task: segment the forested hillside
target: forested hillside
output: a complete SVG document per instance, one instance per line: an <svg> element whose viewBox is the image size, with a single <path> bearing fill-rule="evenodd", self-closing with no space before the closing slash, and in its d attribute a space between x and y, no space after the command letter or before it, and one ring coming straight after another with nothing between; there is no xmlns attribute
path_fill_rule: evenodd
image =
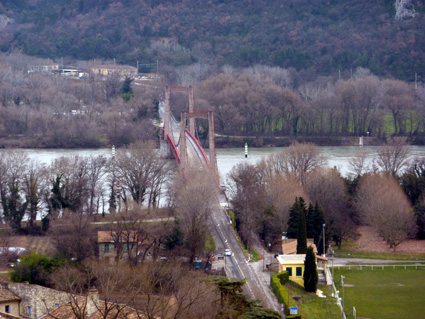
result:
<svg viewBox="0 0 425 319"><path fill-rule="evenodd" d="M304 70L307 77L343 73L348 74L357 67L365 67L377 75L394 77L412 82L416 71L420 77L425 65L425 4L423 0L365 0L347 1L325 0L254 0L214 0L208 1L192 0L4 0L0 4L0 49L4 52L19 50L27 54L51 58L71 57L77 59L115 58L118 62L135 65L137 60L144 64L158 61L163 65L178 66L198 62L221 65L246 66L261 64Z"/></svg>

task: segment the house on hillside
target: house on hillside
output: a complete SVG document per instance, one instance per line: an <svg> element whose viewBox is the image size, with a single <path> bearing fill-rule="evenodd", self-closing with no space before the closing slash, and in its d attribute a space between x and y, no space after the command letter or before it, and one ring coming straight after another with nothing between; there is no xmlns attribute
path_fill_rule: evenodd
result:
<svg viewBox="0 0 425 319"><path fill-rule="evenodd" d="M90 69L92 74L95 75L105 76L109 76L113 74L117 74L122 78L129 77L134 79L137 75L137 68L135 67L130 66L126 65L116 65L112 64L114 65L96 65L91 67Z"/></svg>
<svg viewBox="0 0 425 319"><path fill-rule="evenodd" d="M41 60L37 63L29 65L28 66L28 73L51 73L56 71L59 70L59 64L49 60Z"/></svg>
<svg viewBox="0 0 425 319"><path fill-rule="evenodd" d="M131 230L122 230L118 231L109 230L105 231L98 231L98 239L99 255L99 259L111 262L123 260L124 261L137 257L137 247L139 240L139 235L137 231Z"/></svg>

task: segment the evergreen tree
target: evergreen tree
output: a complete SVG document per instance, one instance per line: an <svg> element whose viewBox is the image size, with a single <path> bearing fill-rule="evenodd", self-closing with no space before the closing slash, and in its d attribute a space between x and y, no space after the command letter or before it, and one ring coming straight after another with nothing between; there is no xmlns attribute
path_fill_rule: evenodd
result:
<svg viewBox="0 0 425 319"><path fill-rule="evenodd" d="M307 238L313 238L316 246L320 254L324 253L323 252L323 224L325 224L325 217L324 212L321 206L316 201L315 205L309 204L307 212L306 220L307 234ZM325 241L326 239L325 247L327 247L329 235L325 234ZM329 231L326 227L324 231Z"/></svg>
<svg viewBox="0 0 425 319"><path fill-rule="evenodd" d="M314 292L317 290L318 280L318 276L316 262L316 257L315 255L312 247L308 247L306 254L306 257L304 263L305 267L303 277L305 290L309 292Z"/></svg>
<svg viewBox="0 0 425 319"><path fill-rule="evenodd" d="M290 238L297 238L297 235L299 226L299 212L302 211L305 215L306 211L305 200L301 197L298 198L296 198L295 202L291 207L289 212L289 216L287 232L287 237Z"/></svg>
<svg viewBox="0 0 425 319"><path fill-rule="evenodd" d="M121 96L125 102L127 102L134 96L133 91L131 84L133 81L130 77L126 77L123 83L123 85L121 91L122 92Z"/></svg>
<svg viewBox="0 0 425 319"><path fill-rule="evenodd" d="M306 215L305 204L303 207L304 209L300 208L298 214L298 222L297 243L297 254L305 254L307 249L307 240L306 219Z"/></svg>
<svg viewBox="0 0 425 319"><path fill-rule="evenodd" d="M130 77L125 77L122 87L122 94L128 93L133 94L133 90L131 85L133 81Z"/></svg>

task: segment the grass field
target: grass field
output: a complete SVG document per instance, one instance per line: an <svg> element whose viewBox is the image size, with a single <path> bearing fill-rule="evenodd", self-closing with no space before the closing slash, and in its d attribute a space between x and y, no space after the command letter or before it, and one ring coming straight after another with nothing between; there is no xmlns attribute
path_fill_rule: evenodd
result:
<svg viewBox="0 0 425 319"><path fill-rule="evenodd" d="M383 318L387 319L410 318L425 318L425 266L416 268L408 266L406 270L402 267L391 268L387 266L384 270L375 268L373 270L369 267L362 270L345 268L335 269L335 284L342 298L341 275L345 276L344 292L345 298L345 311L348 318L353 318L353 306L356 308L357 318L363 318L378 319Z"/></svg>
<svg viewBox="0 0 425 319"><path fill-rule="evenodd" d="M307 293L304 288L292 283L287 286L289 292L292 297L297 296L301 297L300 302L294 301L295 305L299 308L299 312L302 316L303 319L337 319L341 318L341 312L340 308L336 305L335 301L331 297L331 286L319 286L318 288L322 290L327 297L328 298L320 298L313 294Z"/></svg>

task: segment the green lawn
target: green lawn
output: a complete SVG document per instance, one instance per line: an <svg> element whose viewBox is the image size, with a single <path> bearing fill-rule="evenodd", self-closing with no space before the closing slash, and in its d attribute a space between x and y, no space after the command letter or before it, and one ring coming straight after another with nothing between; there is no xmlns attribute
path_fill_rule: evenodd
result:
<svg viewBox="0 0 425 319"><path fill-rule="evenodd" d="M313 294L307 293L306 292L303 287L301 287L291 282L287 287L291 296L300 296L301 298L299 302L294 300L295 305L299 308L299 312L302 316L303 319L337 319L341 318L341 310L336 304L334 300L331 296L331 286L319 286L318 288L323 291L327 298L320 298Z"/></svg>
<svg viewBox="0 0 425 319"><path fill-rule="evenodd" d="M367 318L374 319L383 318L387 319L410 318L425 318L425 267L423 266L416 269L410 266L405 269L402 267L379 269L376 268L372 271L370 267L362 270L343 268L339 269L335 269L335 275L336 287L340 292L342 298L341 275L345 276L345 283L344 287L345 295L345 307L347 318L353 318L353 305L356 309L357 313L357 318Z"/></svg>

